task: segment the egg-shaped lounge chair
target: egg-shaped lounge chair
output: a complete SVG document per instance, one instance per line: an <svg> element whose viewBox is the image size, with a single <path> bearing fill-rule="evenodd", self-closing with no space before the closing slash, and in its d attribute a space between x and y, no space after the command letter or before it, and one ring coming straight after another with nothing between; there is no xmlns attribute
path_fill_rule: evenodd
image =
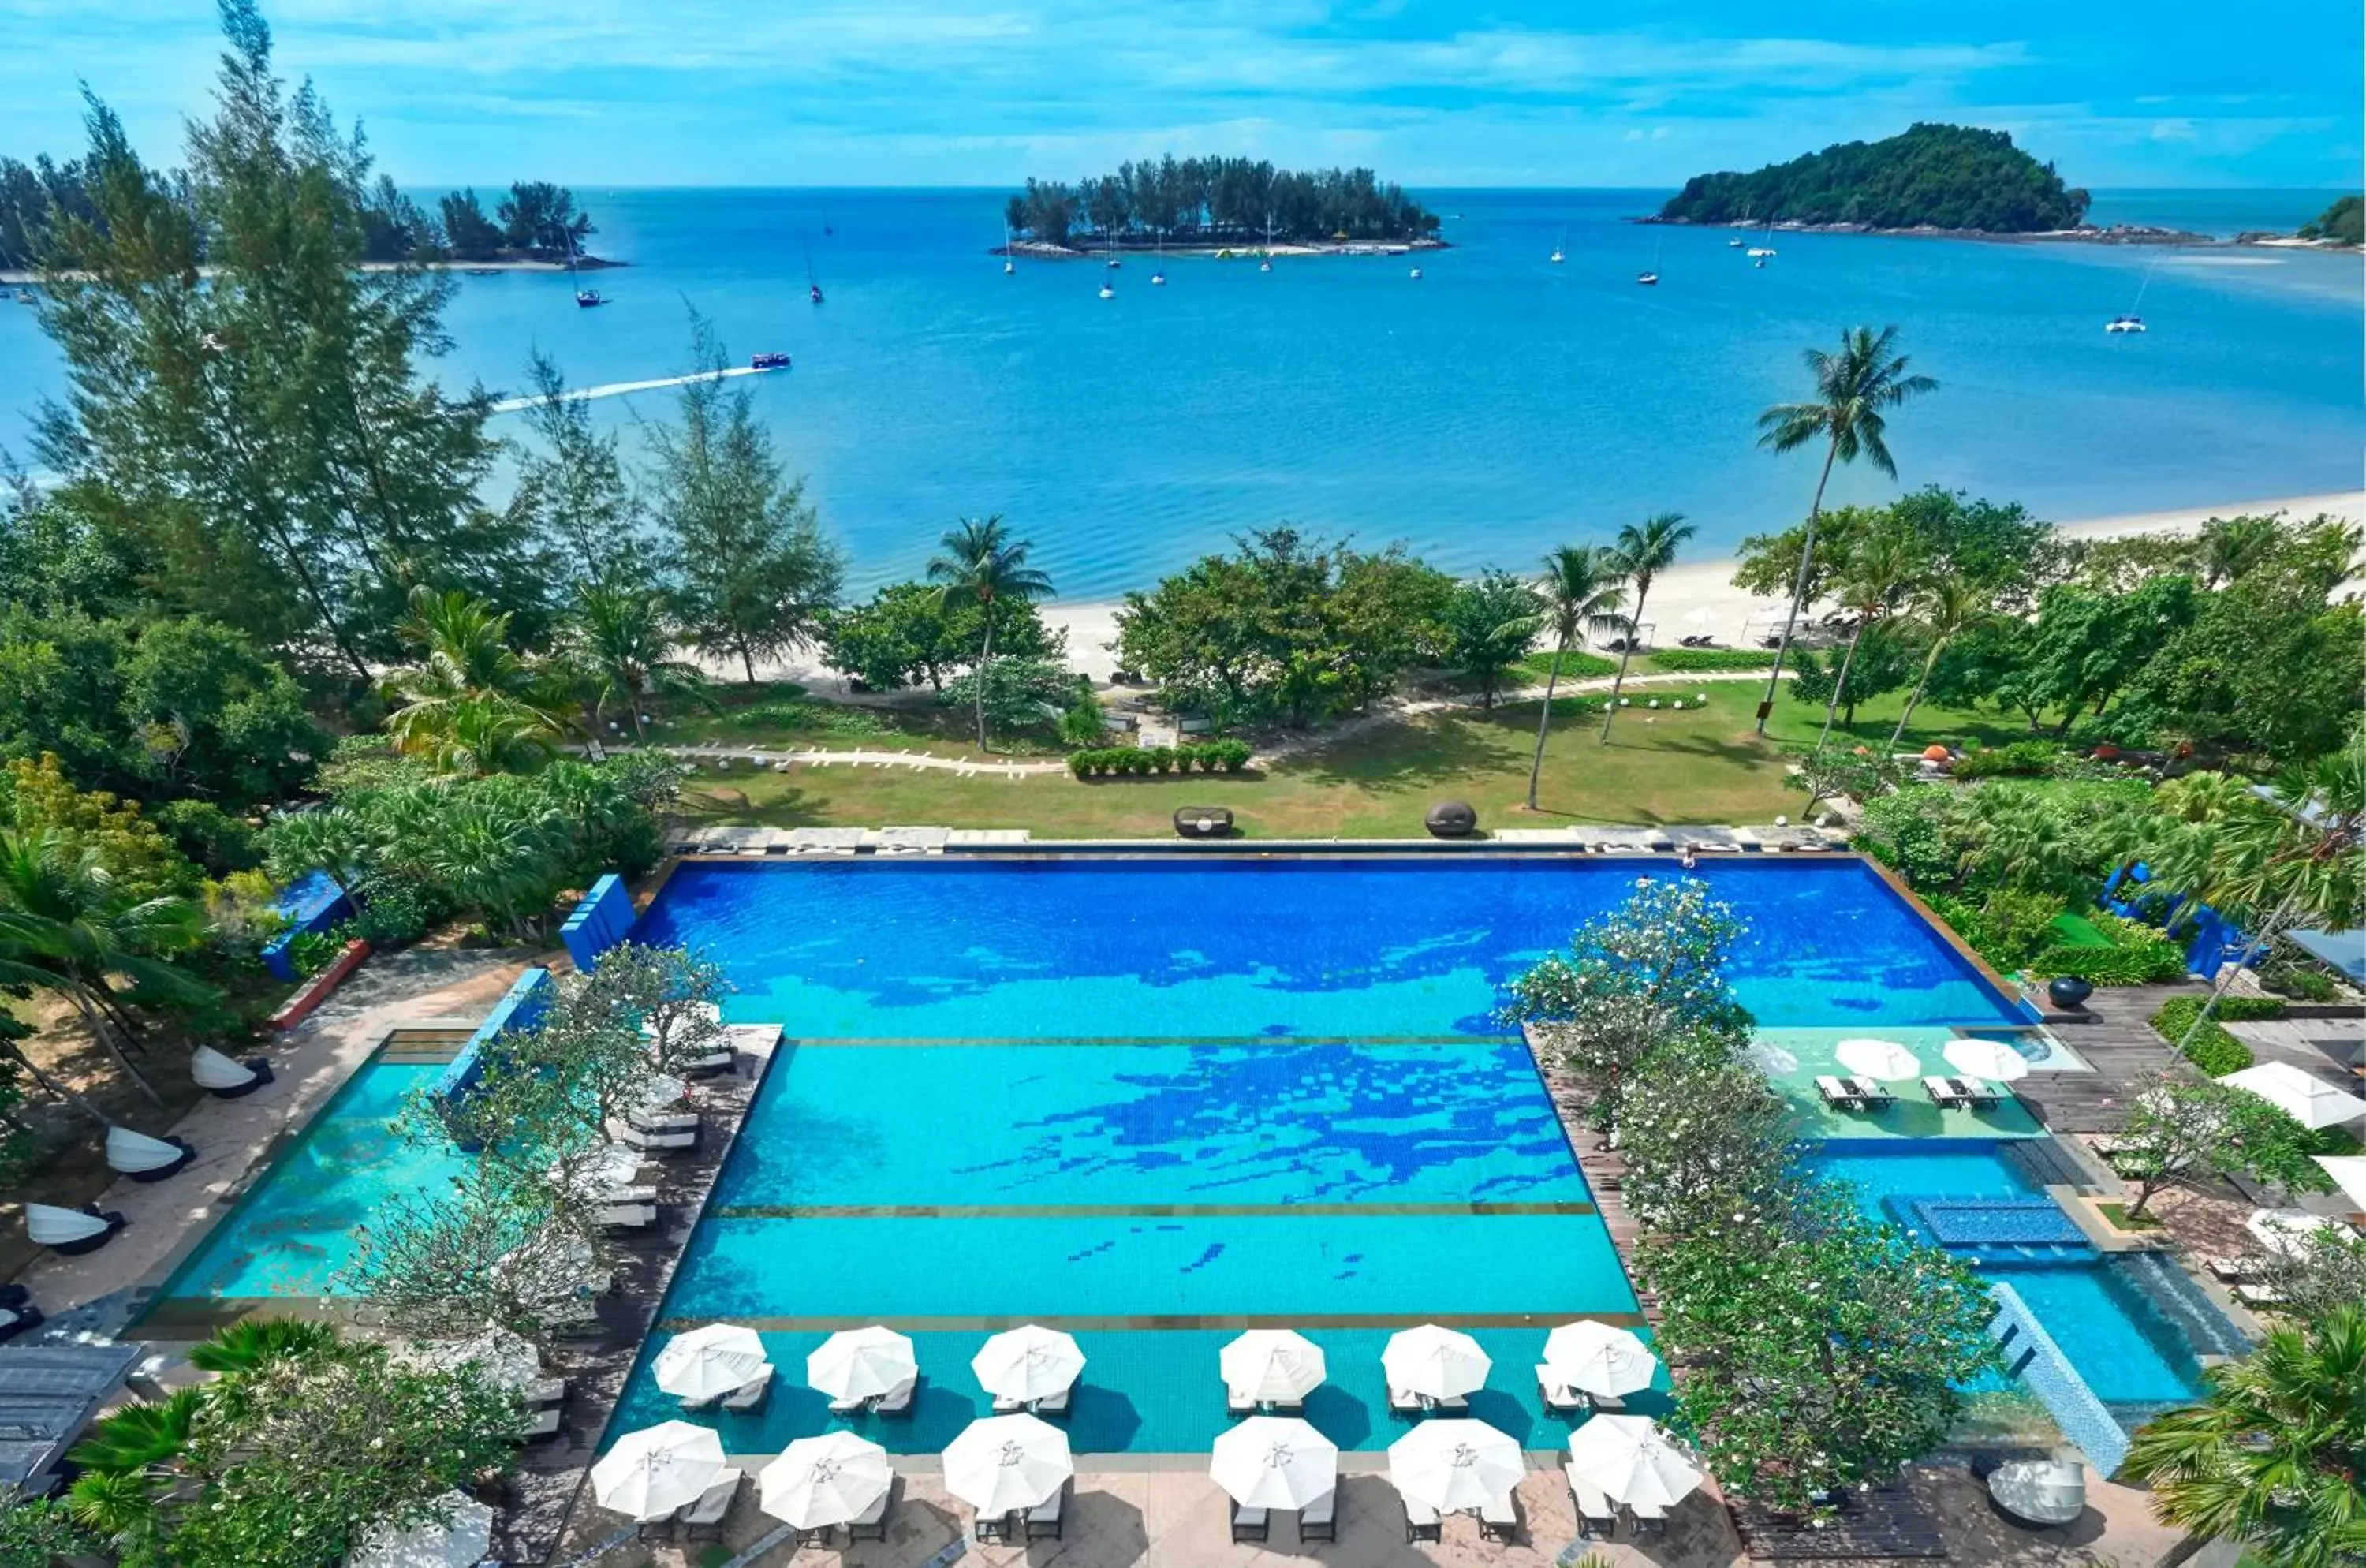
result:
<svg viewBox="0 0 2366 1568"><path fill-rule="evenodd" d="M0 1289L0 1343L41 1325L45 1315L30 1301L28 1292L19 1284Z"/></svg>
<svg viewBox="0 0 2366 1568"><path fill-rule="evenodd" d="M176 1137L159 1139L121 1126L110 1127L106 1142L106 1157L108 1168L137 1181L151 1182L164 1179L186 1167L195 1157L194 1146Z"/></svg>
<svg viewBox="0 0 2366 1568"><path fill-rule="evenodd" d="M250 1057L242 1063L209 1046L198 1045L192 1054L190 1066L193 1081L218 1098L231 1099L249 1094L273 1080L269 1065L261 1057Z"/></svg>
<svg viewBox="0 0 2366 1568"><path fill-rule="evenodd" d="M28 1201L24 1207L28 1236L35 1243L62 1255L79 1255L97 1250L128 1224L119 1212L100 1213L93 1205L78 1210Z"/></svg>

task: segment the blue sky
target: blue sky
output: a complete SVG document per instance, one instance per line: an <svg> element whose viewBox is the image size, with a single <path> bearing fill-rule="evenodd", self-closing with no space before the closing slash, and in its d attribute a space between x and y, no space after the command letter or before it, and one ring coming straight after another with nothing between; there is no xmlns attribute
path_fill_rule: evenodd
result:
<svg viewBox="0 0 2366 1568"><path fill-rule="evenodd" d="M2361 159L2361 22L2359 0L2292 0L2249 7L2211 0L1795 0L1787 6L1718 0L1603 6L1303 0L282 0L267 6L285 70L314 76L342 119L364 121L383 168L408 184L549 177L579 184L1004 185L1031 172L1072 175L1163 150L1256 153L1290 164L1366 163L1411 185L1659 185L1941 118L2002 128L2085 186L2355 186ZM206 0L0 0L0 152L76 149L79 81L88 80L159 161L177 155L179 115L201 99L216 47Z"/></svg>

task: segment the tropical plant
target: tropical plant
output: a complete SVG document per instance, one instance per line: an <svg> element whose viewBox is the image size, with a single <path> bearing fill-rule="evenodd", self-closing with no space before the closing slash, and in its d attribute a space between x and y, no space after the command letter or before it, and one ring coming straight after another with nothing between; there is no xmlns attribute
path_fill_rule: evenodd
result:
<svg viewBox="0 0 2366 1568"><path fill-rule="evenodd" d="M2120 1161L2137 1194L2125 1212L2138 1218L2158 1192L2172 1184L2203 1185L2229 1172L2303 1191L2324 1185L2324 1179L2309 1158L2306 1129L2283 1110L2246 1089L2215 1082L2190 1070L2171 1068L2147 1072L2130 1085L2130 1110L2118 1134Z"/></svg>
<svg viewBox="0 0 2366 1568"><path fill-rule="evenodd" d="M1053 589L1048 575L1027 565L1031 543L1011 537L997 514L978 522L965 517L940 538L940 552L926 564L926 578L937 586L943 605L975 604L980 612L981 637L977 668L982 671L991 662L997 604L1013 601L1024 603L1048 596ZM975 739L981 751L986 749L986 682L981 679L975 693Z"/></svg>
<svg viewBox="0 0 2366 1568"><path fill-rule="evenodd" d="M1738 1060L1677 1055L1652 1063L1627 1081L1618 1122L1619 1148L1629 1168L1621 1192L1629 1213L1655 1231L1682 1234L1720 1223L1741 1209L1756 1209L1781 1201L1797 1175L1795 1114L1757 1067Z"/></svg>
<svg viewBox="0 0 2366 1568"><path fill-rule="evenodd" d="M637 738L647 739L642 705L648 697L703 698L706 684L704 674L694 663L676 658L677 635L663 595L646 589L591 586L580 590L574 610L562 631L561 656L588 691L594 727L604 720L613 705L623 704Z"/></svg>
<svg viewBox="0 0 2366 1568"><path fill-rule="evenodd" d="M1625 592L1609 552L1594 546L1561 546L1548 554L1535 592L1546 605L1547 625L1554 644L1527 788L1527 807L1536 811L1541 768L1558 679L1572 648L1592 632L1630 629L1632 622L1618 614ZM1626 660L1623 653L1619 666L1623 676Z"/></svg>
<svg viewBox="0 0 2366 1568"><path fill-rule="evenodd" d="M1757 716L1757 732L1763 735L1804 601L1815 551L1815 527L1833 465L1864 457L1892 478L1898 471L1886 440L1886 412L1938 388L1932 377L1909 372L1909 358L1894 353L1897 327L1887 325L1877 333L1864 326L1843 332L1838 353L1811 348L1804 355L1816 387L1810 400L1774 405L1760 415L1761 444L1780 455L1821 438L1826 446L1825 458L1808 516L1806 536L1774 663Z"/></svg>
<svg viewBox="0 0 2366 1568"><path fill-rule="evenodd" d="M2366 1451L2366 1312L2352 1298L2318 1320L2278 1328L2248 1358L2203 1370L2207 1392L2202 1402L2157 1417L2135 1433L2127 1456L2127 1474L2151 1489L2156 1515L2200 1538L2226 1540L2252 1547L2278 1568L2331 1568L2366 1559L2366 1488L2360 1485L2361 1457Z"/></svg>
<svg viewBox="0 0 2366 1568"><path fill-rule="evenodd" d="M1679 547L1696 532L1696 526L1684 523L1680 513L1662 513L1650 517L1640 525L1624 525L1607 552L1609 568L1617 576L1633 585L1635 599L1628 635L1622 648L1610 701L1606 705L1601 741L1607 743L1639 630L1643 626L1648 595L1658 576L1673 565Z"/></svg>
<svg viewBox="0 0 2366 1568"><path fill-rule="evenodd" d="M2291 1235L2283 1246L2270 1251L2257 1271L2262 1299L2274 1302L2273 1311L2296 1323L2324 1322L2344 1308L2366 1302L2366 1235L2341 1226L2318 1226Z"/></svg>
<svg viewBox="0 0 2366 1568"><path fill-rule="evenodd" d="M399 629L401 638L421 655L416 663L389 671L378 683L393 708L385 726L400 751L429 759L440 771L481 773L501 770L502 764L546 754L561 727L546 696L544 677L509 647L510 615L458 590L440 593L422 585L411 592L411 614Z"/></svg>
<svg viewBox="0 0 2366 1568"><path fill-rule="evenodd" d="M1492 708L1503 673L1516 666L1534 647L1543 628L1549 607L1534 588L1509 573L1488 568L1476 578L1459 583L1440 614L1448 658L1456 669L1480 683L1483 707Z"/></svg>
<svg viewBox="0 0 2366 1568"><path fill-rule="evenodd" d="M1910 540L1901 534L1883 532L1868 536L1851 556L1839 588L1840 599L1856 618L1833 686L1816 749L1821 750L1828 741L1858 653L1874 626L1894 607L1899 597L1907 592L1920 563Z"/></svg>

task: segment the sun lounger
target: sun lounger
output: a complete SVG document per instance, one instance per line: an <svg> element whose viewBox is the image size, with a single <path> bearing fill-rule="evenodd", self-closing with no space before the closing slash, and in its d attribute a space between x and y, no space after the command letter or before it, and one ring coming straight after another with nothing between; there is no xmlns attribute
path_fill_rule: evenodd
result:
<svg viewBox="0 0 2366 1568"><path fill-rule="evenodd" d="M1405 1539L1408 1545L1421 1540L1438 1541L1442 1539L1442 1522L1437 1512L1425 1505L1415 1503L1400 1495L1404 1517Z"/></svg>
<svg viewBox="0 0 2366 1568"><path fill-rule="evenodd" d="M1468 1397L1461 1395L1455 1395L1438 1399L1424 1399L1425 1408L1459 1415L1467 1414L1470 1406Z"/></svg>
<svg viewBox="0 0 2366 1568"><path fill-rule="evenodd" d="M1563 1467L1580 1529L1581 1540L1606 1540L1615 1532L1617 1518L1614 1507L1607 1496L1577 1476L1564 1461Z"/></svg>
<svg viewBox="0 0 2366 1568"><path fill-rule="evenodd" d="M1422 1396L1410 1390L1391 1388L1387 1392L1390 1415L1399 1416L1413 1416L1420 1415L1425 1409Z"/></svg>
<svg viewBox="0 0 2366 1568"><path fill-rule="evenodd" d="M1228 1416L1236 1419L1243 1418L1256 1413L1257 1409L1256 1402L1249 1393L1228 1386L1226 1390L1226 1410Z"/></svg>
<svg viewBox="0 0 2366 1568"><path fill-rule="evenodd" d="M534 1418L525 1436L525 1440L530 1443L547 1440L557 1438L561 1430L562 1411L557 1404L541 1405L534 1412Z"/></svg>
<svg viewBox="0 0 2366 1568"><path fill-rule="evenodd" d="M1059 1488L1044 1502L1026 1513L1024 1523L1024 1536L1027 1540L1061 1539L1064 1525L1065 1503L1072 1482L1064 1481Z"/></svg>
<svg viewBox="0 0 2366 1568"><path fill-rule="evenodd" d="M1302 1542L1313 1540L1335 1540L1337 1489L1335 1485L1311 1502L1300 1512L1298 1523L1299 1539Z"/></svg>
<svg viewBox="0 0 2366 1568"><path fill-rule="evenodd" d="M1666 1527L1666 1515L1664 1507L1649 1504L1637 1504L1626 1506L1626 1513L1632 1531L1636 1534L1664 1534Z"/></svg>
<svg viewBox="0 0 2366 1568"><path fill-rule="evenodd" d="M997 1395L992 1400L990 1408L993 1415L1001 1416L1024 1413L1027 1408L1026 1402L1020 1399L1006 1396Z"/></svg>
<svg viewBox="0 0 2366 1568"><path fill-rule="evenodd" d="M654 1520L640 1521L636 1531L637 1540L642 1543L671 1543L676 1538L680 1523L676 1515L670 1514Z"/></svg>
<svg viewBox="0 0 2366 1568"><path fill-rule="evenodd" d="M1815 1086L1820 1099L1827 1104L1842 1110L1855 1110L1864 1108L1860 1100L1852 1090L1847 1081L1833 1076L1820 1076L1815 1078Z"/></svg>
<svg viewBox="0 0 2366 1568"><path fill-rule="evenodd" d="M736 1067L737 1052L726 1045L697 1057L675 1065L672 1070L677 1076L693 1077L706 1077L730 1072Z"/></svg>
<svg viewBox="0 0 2366 1568"><path fill-rule="evenodd" d="M563 1403L569 1391L569 1382L562 1378L545 1378L529 1384L524 1394L527 1403L535 1405L556 1404Z"/></svg>
<svg viewBox="0 0 2366 1568"><path fill-rule="evenodd" d="M1590 1410L1599 1413L1617 1413L1627 1409L1627 1402L1622 1396L1593 1393L1588 1393L1583 1395Z"/></svg>
<svg viewBox="0 0 2366 1568"><path fill-rule="evenodd" d="M695 1127L680 1132L654 1133L645 1132L628 1122L611 1119L606 1125L610 1141L637 1151L652 1154L674 1154L695 1149L699 1140L699 1132Z"/></svg>
<svg viewBox="0 0 2366 1568"><path fill-rule="evenodd" d="M659 1134L697 1131L702 1123L699 1113L693 1111L654 1112L634 1112L625 1118L628 1126L645 1134Z"/></svg>
<svg viewBox="0 0 2366 1568"><path fill-rule="evenodd" d="M599 1222L603 1227L610 1229L639 1229L652 1227L658 1220L658 1210L654 1204L611 1204L603 1209Z"/></svg>
<svg viewBox="0 0 2366 1568"><path fill-rule="evenodd" d="M1074 1392L1074 1383L1054 1393L1035 1402L1031 1412L1040 1417L1064 1417L1069 1414Z"/></svg>
<svg viewBox="0 0 2366 1568"><path fill-rule="evenodd" d="M794 1533L794 1550L802 1551L811 1548L826 1549L833 1545L834 1527L826 1525L808 1529L796 1529Z"/></svg>
<svg viewBox="0 0 2366 1568"><path fill-rule="evenodd" d="M1482 1540L1509 1544L1518 1540L1519 1523L1515 1494L1507 1492L1499 1496L1488 1499L1479 1509L1480 1532Z"/></svg>
<svg viewBox="0 0 2366 1568"><path fill-rule="evenodd" d="M1269 1513L1264 1507L1247 1508L1235 1502L1229 1502L1231 1539L1236 1542L1264 1542L1269 1538Z"/></svg>
<svg viewBox="0 0 2366 1568"><path fill-rule="evenodd" d="M1018 1514L1014 1512L992 1517L980 1513L975 1518L973 1528L973 1539L980 1543L1005 1543L1013 1539Z"/></svg>
<svg viewBox="0 0 2366 1568"><path fill-rule="evenodd" d="M885 1417L909 1414L913 1404L918 1380L916 1378L897 1385L879 1400L874 1407L874 1413Z"/></svg>
<svg viewBox="0 0 2366 1568"><path fill-rule="evenodd" d="M2203 1259L2203 1266L2208 1272L2222 1282L2232 1284L2249 1279L2257 1270L2259 1260L2250 1258L2215 1257Z"/></svg>
<svg viewBox="0 0 2366 1568"><path fill-rule="evenodd" d="M749 1413L760 1409L773 1381L774 1368L768 1364L757 1377L724 1397L720 1403L720 1409L737 1414Z"/></svg>
<svg viewBox="0 0 2366 1568"><path fill-rule="evenodd" d="M698 1499L682 1511L680 1517L688 1540L718 1540L722 1538L724 1522L735 1499L743 1478L742 1472L735 1469L725 1469Z"/></svg>
<svg viewBox="0 0 2366 1568"><path fill-rule="evenodd" d="M2271 1308L2279 1306L2287 1299L2282 1292L2265 1285L2255 1283L2242 1283L2234 1286L2234 1292L2237 1300L2247 1306L2256 1308Z"/></svg>
<svg viewBox="0 0 2366 1568"><path fill-rule="evenodd" d="M892 1477L888 1486L869 1507L847 1525L850 1542L869 1540L884 1541L887 1532L887 1517L901 1483L901 1476Z"/></svg>
<svg viewBox="0 0 2366 1568"><path fill-rule="evenodd" d="M1967 1098L1960 1092L1954 1078L1941 1076L1926 1076L1921 1079L1926 1094L1933 1103L1944 1108L1969 1103Z"/></svg>

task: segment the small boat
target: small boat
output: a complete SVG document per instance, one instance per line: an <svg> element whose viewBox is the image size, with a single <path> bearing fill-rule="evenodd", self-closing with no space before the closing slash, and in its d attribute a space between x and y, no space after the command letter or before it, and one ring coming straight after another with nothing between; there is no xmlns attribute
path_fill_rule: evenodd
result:
<svg viewBox="0 0 2366 1568"><path fill-rule="evenodd" d="M1409 276L1413 280L1420 280L1423 276L1423 270L1418 266L1414 266L1410 269Z"/></svg>
<svg viewBox="0 0 2366 1568"><path fill-rule="evenodd" d="M2104 328L2107 333L2122 334L2145 333L2146 328L2142 317L2136 313L2158 264L2160 252L2156 251L2148 265L2130 310L2112 319Z"/></svg>
<svg viewBox="0 0 2366 1568"><path fill-rule="evenodd" d="M1743 239L1737 237L1732 237L1728 240L1727 243L1729 248L1742 248L1745 243Z"/></svg>
<svg viewBox="0 0 2366 1568"><path fill-rule="evenodd" d="M1150 283L1154 286L1164 286L1167 280L1163 271L1155 271L1151 276Z"/></svg>
<svg viewBox="0 0 2366 1568"><path fill-rule="evenodd" d="M1271 256L1268 254L1261 257L1259 270L1265 273L1270 273L1273 269Z"/></svg>
<svg viewBox="0 0 2366 1568"><path fill-rule="evenodd" d="M771 351L756 353L750 356L750 369L760 370L785 369L791 367L791 355L783 352Z"/></svg>
<svg viewBox="0 0 2366 1568"><path fill-rule="evenodd" d="M824 303L825 299L824 294L818 284L816 282L809 285L809 297L811 304L817 305Z"/></svg>
<svg viewBox="0 0 2366 1568"><path fill-rule="evenodd" d="M2143 333L2147 330L2141 317L2129 314L2116 317L2105 324L2104 331L2109 333Z"/></svg>
<svg viewBox="0 0 2366 1568"><path fill-rule="evenodd" d="M1015 263L1006 258L1002 269L1005 276L1010 276L1015 275Z"/></svg>
<svg viewBox="0 0 2366 1568"><path fill-rule="evenodd" d="M1645 271L1638 275L1637 282L1640 285L1647 286L1656 286L1659 281L1659 275L1654 271Z"/></svg>
<svg viewBox="0 0 2366 1568"><path fill-rule="evenodd" d="M1775 250L1766 247L1750 247L1745 254L1749 258L1762 262L1765 259L1773 257L1777 254Z"/></svg>
<svg viewBox="0 0 2366 1568"><path fill-rule="evenodd" d="M578 289L574 295L575 302L579 308L590 309L599 307L610 302L609 299L595 289Z"/></svg>
<svg viewBox="0 0 2366 1568"><path fill-rule="evenodd" d="M1015 276L1015 265L1012 231L1006 223L1003 271L1004 276Z"/></svg>
<svg viewBox="0 0 2366 1568"><path fill-rule="evenodd" d="M1560 265L1565 261L1565 243L1566 231L1564 228L1560 238L1556 243L1549 258L1549 264Z"/></svg>
<svg viewBox="0 0 2366 1568"><path fill-rule="evenodd" d="M1104 299L1113 299L1116 295L1113 286L1105 280L1098 290L1098 298Z"/></svg>
<svg viewBox="0 0 2366 1568"><path fill-rule="evenodd" d="M1766 265L1766 261L1763 257L1760 257L1753 262L1753 266L1760 269L1763 269Z"/></svg>
<svg viewBox="0 0 2366 1568"><path fill-rule="evenodd" d="M466 275L471 276L501 276L501 268L488 266L466 268Z"/></svg>
<svg viewBox="0 0 2366 1568"><path fill-rule="evenodd" d="M1119 269L1123 265L1120 259L1112 255L1107 260L1106 264L1109 269Z"/></svg>
<svg viewBox="0 0 2366 1568"><path fill-rule="evenodd" d="M824 303L824 294L815 275L811 261L809 245L802 247L807 273L810 302L817 306Z"/></svg>

